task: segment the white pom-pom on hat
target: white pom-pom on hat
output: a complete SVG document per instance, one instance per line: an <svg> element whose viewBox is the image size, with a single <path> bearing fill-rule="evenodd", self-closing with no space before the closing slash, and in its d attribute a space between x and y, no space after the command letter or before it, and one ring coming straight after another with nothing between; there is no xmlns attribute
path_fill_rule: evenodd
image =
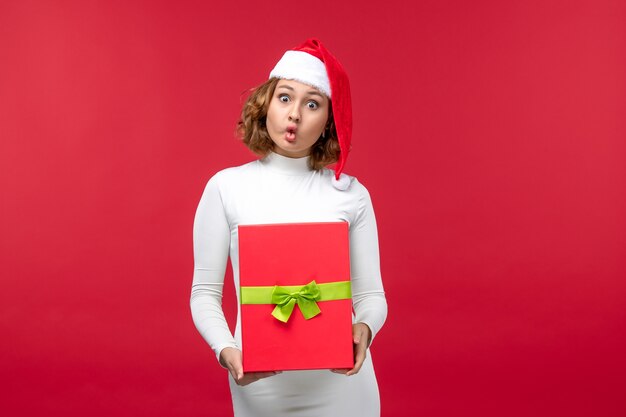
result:
<svg viewBox="0 0 626 417"><path fill-rule="evenodd" d="M338 179L333 176L332 181L333 186L337 189L343 191L347 190L349 187L351 183L350 177L347 175L343 173L341 173Z"/></svg>

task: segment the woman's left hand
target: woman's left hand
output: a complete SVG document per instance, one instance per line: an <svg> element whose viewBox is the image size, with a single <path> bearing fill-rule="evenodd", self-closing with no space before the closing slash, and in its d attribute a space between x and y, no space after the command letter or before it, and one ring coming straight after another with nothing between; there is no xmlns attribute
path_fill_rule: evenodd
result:
<svg viewBox="0 0 626 417"><path fill-rule="evenodd" d="M354 368L350 369L331 369L332 372L344 374L350 376L358 373L366 357L367 348L371 340L371 330L365 323L357 323L352 326L354 349L354 362L355 360Z"/></svg>

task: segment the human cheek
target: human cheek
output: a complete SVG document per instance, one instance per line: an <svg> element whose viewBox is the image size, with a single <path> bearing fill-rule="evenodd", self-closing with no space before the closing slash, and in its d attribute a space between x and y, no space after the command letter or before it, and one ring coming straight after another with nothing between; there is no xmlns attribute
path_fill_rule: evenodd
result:
<svg viewBox="0 0 626 417"><path fill-rule="evenodd" d="M326 124L328 118L327 114L320 113L316 114L315 121L314 120L313 130L315 131L321 135L322 132Z"/></svg>

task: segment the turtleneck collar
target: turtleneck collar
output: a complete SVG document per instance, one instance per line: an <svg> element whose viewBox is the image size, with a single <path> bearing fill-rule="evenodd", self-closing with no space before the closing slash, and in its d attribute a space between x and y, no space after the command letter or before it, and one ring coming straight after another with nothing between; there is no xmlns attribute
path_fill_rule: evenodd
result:
<svg viewBox="0 0 626 417"><path fill-rule="evenodd" d="M308 173L312 171L308 164L309 156L298 158L291 158L270 151L264 158L260 160L262 165L273 170L284 174L293 175L300 175Z"/></svg>

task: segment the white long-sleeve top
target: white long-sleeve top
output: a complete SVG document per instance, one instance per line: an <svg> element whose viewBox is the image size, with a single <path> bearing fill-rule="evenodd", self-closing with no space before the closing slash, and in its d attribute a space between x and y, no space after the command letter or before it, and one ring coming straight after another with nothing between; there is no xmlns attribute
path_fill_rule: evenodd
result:
<svg viewBox="0 0 626 417"><path fill-rule="evenodd" d="M221 307L223 283L227 260L230 256L237 296L239 297L238 225L343 221L349 222L351 282L353 296L354 322L366 323L372 331L372 338L381 328L386 318L387 306L381 279L376 221L369 193L354 177L350 177L350 187L343 192L332 185L333 171L327 169L315 171L308 168L308 158L289 158L271 152L266 158L240 166L220 171L209 180L199 203L194 222L194 256L195 264L190 304L194 323L201 334L217 355L226 347L241 349L241 335L239 313L234 337L230 332ZM293 387L293 379L305 376L308 380L314 372L320 378L333 379L338 376L349 383L337 382L345 387L341 400L331 404L328 415L335 415L346 396L353 404L364 391L370 392L377 391L373 369L367 369L350 378L325 371L292 371L262 380L243 388L231 383L236 416L263 415L258 393L252 395L257 389L279 396ZM297 248L282 248L276 256L286 256ZM295 398L292 394L286 405L290 415L294 415L294 404L288 404ZM318 416L326 415L322 407L329 407L326 402L315 409ZM280 416L280 410L272 408L267 415ZM371 367L370 355L364 368Z"/></svg>

